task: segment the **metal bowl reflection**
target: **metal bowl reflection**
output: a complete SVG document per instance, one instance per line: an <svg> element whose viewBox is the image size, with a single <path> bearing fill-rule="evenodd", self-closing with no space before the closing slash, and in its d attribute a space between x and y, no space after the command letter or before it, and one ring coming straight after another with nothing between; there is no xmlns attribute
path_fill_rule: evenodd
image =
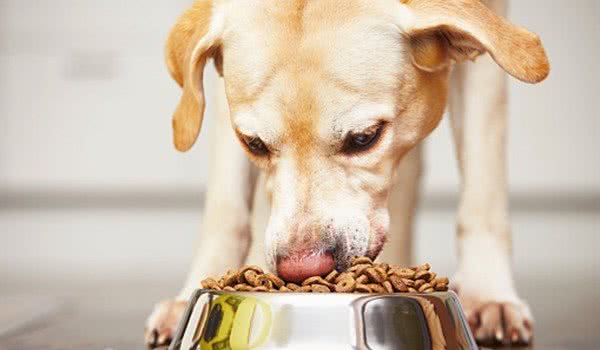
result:
<svg viewBox="0 0 600 350"><path fill-rule="evenodd" d="M224 292L198 289L192 298L170 348L174 350L192 350L315 349L370 349L374 350L477 349L457 297L452 291L426 294L394 294L390 295L352 294L268 293Z"/></svg>

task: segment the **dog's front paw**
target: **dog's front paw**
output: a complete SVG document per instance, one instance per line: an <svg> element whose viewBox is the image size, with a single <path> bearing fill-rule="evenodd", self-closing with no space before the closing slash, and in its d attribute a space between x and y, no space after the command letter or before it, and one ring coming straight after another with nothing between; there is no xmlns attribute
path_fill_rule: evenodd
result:
<svg viewBox="0 0 600 350"><path fill-rule="evenodd" d="M152 349L160 347L167 347L170 343L175 334L178 325L183 313L186 308L188 303L185 301L167 300L156 304L151 314L147 320L144 334L146 346Z"/></svg>
<svg viewBox="0 0 600 350"><path fill-rule="evenodd" d="M533 335L533 319L528 305L523 301L516 297L500 298L502 297L493 297L489 298L475 290L469 290L464 288L460 284L453 286L458 294L467 319L474 336L478 344L490 346L501 345L526 345L531 343Z"/></svg>
<svg viewBox="0 0 600 350"><path fill-rule="evenodd" d="M493 235L479 234L470 234L463 237L459 245L461 253L457 273L452 279L451 288L457 292L474 336L479 344L488 345L518 345L531 343L533 335L533 319L529 308L525 302L520 299L516 291L512 275L512 270L506 242Z"/></svg>

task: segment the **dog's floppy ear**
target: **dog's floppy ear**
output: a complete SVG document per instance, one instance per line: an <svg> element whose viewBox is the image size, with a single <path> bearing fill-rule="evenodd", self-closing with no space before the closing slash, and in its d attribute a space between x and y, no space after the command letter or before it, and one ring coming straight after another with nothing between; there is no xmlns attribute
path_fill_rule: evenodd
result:
<svg viewBox="0 0 600 350"><path fill-rule="evenodd" d="M180 151L187 151L193 146L200 131L205 107L205 101L203 87L203 74L205 63L216 50L221 31L219 27L222 23L214 12L212 0L197 0L190 9L181 16L170 33L168 39L166 47L166 62L171 75L183 89L183 94L173 117L173 134L175 147Z"/></svg>
<svg viewBox="0 0 600 350"><path fill-rule="evenodd" d="M538 36L520 27L514 25L496 14L478 0L401 0L408 10L410 19L403 28L410 37L413 63L422 70L435 71L445 68L452 61L459 62L473 58L486 52L508 73L514 77L525 82L534 83L542 81L549 74L549 63L544 49Z"/></svg>

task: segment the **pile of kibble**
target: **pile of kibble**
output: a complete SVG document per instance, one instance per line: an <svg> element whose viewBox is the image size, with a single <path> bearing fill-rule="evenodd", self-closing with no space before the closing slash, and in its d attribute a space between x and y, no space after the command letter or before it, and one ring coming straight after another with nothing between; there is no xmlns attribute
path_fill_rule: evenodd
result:
<svg viewBox="0 0 600 350"><path fill-rule="evenodd" d="M331 292L344 293L428 293L436 291L447 291L449 280L445 277L438 277L435 272L430 271L431 267L428 263L416 267L404 268L384 263L374 263L369 257L357 257L352 262L350 268L343 272L333 271L325 277L317 276L307 278L300 284L287 282L272 273L266 273L258 266L248 266L236 271L231 270L219 279L207 278L201 282L202 288L208 289L228 291L261 292L300 292L327 293Z"/></svg>

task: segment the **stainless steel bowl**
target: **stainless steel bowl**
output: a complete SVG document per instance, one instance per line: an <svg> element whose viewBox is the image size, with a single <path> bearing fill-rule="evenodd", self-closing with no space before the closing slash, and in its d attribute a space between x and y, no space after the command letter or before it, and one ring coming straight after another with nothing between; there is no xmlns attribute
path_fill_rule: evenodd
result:
<svg viewBox="0 0 600 350"><path fill-rule="evenodd" d="M344 294L276 293L244 293L197 290L193 296L170 348L172 350L200 350L309 349L370 349L375 350L478 349L464 316L457 296L451 292L423 294L398 294L390 295Z"/></svg>

